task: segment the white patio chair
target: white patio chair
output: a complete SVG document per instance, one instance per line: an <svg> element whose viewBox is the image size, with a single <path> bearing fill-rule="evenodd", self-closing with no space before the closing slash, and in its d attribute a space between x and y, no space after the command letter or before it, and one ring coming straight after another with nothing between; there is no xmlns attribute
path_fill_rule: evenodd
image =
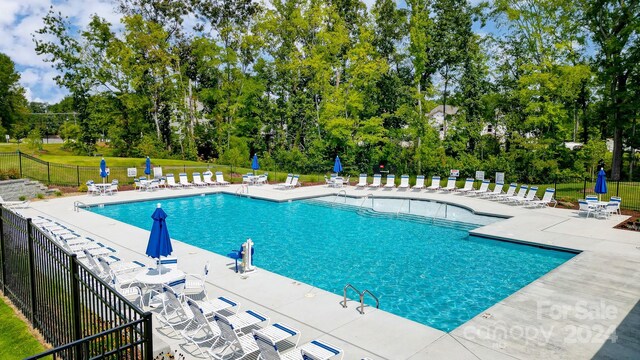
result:
<svg viewBox="0 0 640 360"><path fill-rule="evenodd" d="M222 172L221 171L217 171L216 174L216 183L220 185L228 185L231 183L228 181L224 180L224 176Z"/></svg>
<svg viewBox="0 0 640 360"><path fill-rule="evenodd" d="M502 183L496 183L492 191L488 191L478 195L484 198L492 198L490 197L501 195L503 192L504 184Z"/></svg>
<svg viewBox="0 0 640 360"><path fill-rule="evenodd" d="M205 287L206 279L208 275L210 266L208 261L204 266L202 274L186 274L186 281L184 291L185 296L195 295L203 293L206 298L206 291Z"/></svg>
<svg viewBox="0 0 640 360"><path fill-rule="evenodd" d="M386 179L386 183L384 186L385 189L391 189L395 188L395 175L393 174L389 174Z"/></svg>
<svg viewBox="0 0 640 360"><path fill-rule="evenodd" d="M481 184L479 189L475 190L471 190L466 193L473 196L479 195L483 195L487 193L489 189L490 181L488 180L483 180ZM499 188L499 191L501 191L501 188Z"/></svg>
<svg viewBox="0 0 640 360"><path fill-rule="evenodd" d="M373 177L373 182L367 187L374 188L379 188L381 185L381 174L374 174Z"/></svg>
<svg viewBox="0 0 640 360"><path fill-rule="evenodd" d="M553 204L553 208L557 205L557 201L553 198L555 193L555 189L553 188L547 188L543 197L541 200L536 200L527 202L525 205L527 206L534 207L539 207L537 206L544 207Z"/></svg>
<svg viewBox="0 0 640 360"><path fill-rule="evenodd" d="M516 202L524 198L526 195L528 188L528 186L526 185L522 185L515 196L511 196L504 198L504 201L509 202Z"/></svg>
<svg viewBox="0 0 640 360"><path fill-rule="evenodd" d="M355 186L358 188L362 188L367 187L367 174L360 174L359 177L359 181Z"/></svg>
<svg viewBox="0 0 640 360"><path fill-rule="evenodd" d="M179 332L188 344L193 344L199 352L202 358L209 358L207 351L208 350L215 347L219 340L220 335L220 331L216 323L211 323L204 314L203 310L195 301L187 300L187 304L190 314L191 321L183 331Z"/></svg>
<svg viewBox="0 0 640 360"><path fill-rule="evenodd" d="M428 190L437 190L441 188L440 184L441 178L438 176L433 176L432 179L431 185L426 188Z"/></svg>
<svg viewBox="0 0 640 360"><path fill-rule="evenodd" d="M207 184L203 182L201 176L199 172L194 172L193 174L192 172L193 184L196 186L200 187L207 186Z"/></svg>
<svg viewBox="0 0 640 360"><path fill-rule="evenodd" d="M217 313L214 318L221 332L220 338L224 343L221 350L215 351L213 348L208 350L209 354L216 359L223 359L229 357L233 358L236 360L244 359L249 355L259 350L258 346L252 333L244 334L234 327L234 325L225 317Z"/></svg>
<svg viewBox="0 0 640 360"><path fill-rule="evenodd" d="M537 197L537 193L538 187L536 186L531 186L528 192L524 198L520 199L515 199L514 202L515 203L519 205L524 205L532 201L536 201L540 199L538 198Z"/></svg>
<svg viewBox="0 0 640 360"><path fill-rule="evenodd" d="M425 188L425 183L424 185L425 177L422 175L418 175L416 178L416 184L410 189L415 190L420 190Z"/></svg>
<svg viewBox="0 0 640 360"><path fill-rule="evenodd" d="M175 188L180 188L183 186L179 183L176 183L175 180L174 175L170 173L166 175L167 186L172 189Z"/></svg>
<svg viewBox="0 0 640 360"><path fill-rule="evenodd" d="M501 201L513 196L517 188L517 183L510 183L509 187L505 193L496 194L491 196L491 199Z"/></svg>
<svg viewBox="0 0 640 360"><path fill-rule="evenodd" d="M578 213L579 216L582 213L586 213L586 218L588 218L590 214L594 214L594 218L595 217L597 210L596 206L590 203L583 199L579 199L578 202L579 206Z"/></svg>
<svg viewBox="0 0 640 360"><path fill-rule="evenodd" d="M462 189L458 189L457 191L463 193L467 193L471 191L474 191L473 185L475 180L472 178L468 178L465 180L465 184L463 188Z"/></svg>
<svg viewBox="0 0 640 360"><path fill-rule="evenodd" d="M280 183L275 185L276 188L284 188L290 185L293 178L293 174L288 174L286 179L284 183Z"/></svg>
<svg viewBox="0 0 640 360"><path fill-rule="evenodd" d="M203 178L203 182L207 185L216 185L218 184L214 181L212 181L212 179L213 173L210 171L208 170L202 174Z"/></svg>
<svg viewBox="0 0 640 360"><path fill-rule="evenodd" d="M447 184L445 187L441 188L441 190L446 191L454 191L457 189L456 184L457 177L449 177L447 183Z"/></svg>
<svg viewBox="0 0 640 360"><path fill-rule="evenodd" d="M194 184L189 182L188 180L187 173L179 173L179 178L180 184L184 187L190 187L194 186Z"/></svg>

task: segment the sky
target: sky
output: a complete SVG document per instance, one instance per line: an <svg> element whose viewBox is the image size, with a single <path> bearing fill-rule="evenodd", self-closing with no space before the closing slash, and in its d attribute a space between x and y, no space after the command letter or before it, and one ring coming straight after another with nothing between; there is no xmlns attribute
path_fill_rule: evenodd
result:
<svg viewBox="0 0 640 360"><path fill-rule="evenodd" d="M120 24L120 15L115 11L117 0L0 0L0 44L0 52L4 53L12 59L21 75L20 83L25 89L27 100L39 102L55 103L59 101L67 94L66 90L59 87L53 80L57 73L50 64L45 62L43 57L37 55L32 37L35 32L43 26L42 19L52 6L55 11L67 16L74 27L79 29L85 27L93 14L97 14L113 24ZM370 8L375 0L363 0ZM398 0L402 7L405 0ZM479 0L472 0L476 4Z"/></svg>

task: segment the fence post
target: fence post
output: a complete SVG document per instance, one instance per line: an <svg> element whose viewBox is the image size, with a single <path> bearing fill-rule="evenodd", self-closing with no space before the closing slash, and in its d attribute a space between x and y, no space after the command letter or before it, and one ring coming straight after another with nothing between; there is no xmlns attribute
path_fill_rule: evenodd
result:
<svg viewBox="0 0 640 360"><path fill-rule="evenodd" d="M71 304L73 315L74 322L73 327L73 341L82 339L81 318L80 304L79 271L78 260L76 254L71 254L71 298L72 304ZM81 352L79 350L76 354L80 356Z"/></svg>
<svg viewBox="0 0 640 360"><path fill-rule="evenodd" d="M79 165L76 166L77 170L77 185L79 188L80 184L80 178L79 169Z"/></svg>
<svg viewBox="0 0 640 360"><path fill-rule="evenodd" d="M22 155L20 151L18 150L19 164L19 168L20 178L23 178L22 163Z"/></svg>
<svg viewBox="0 0 640 360"><path fill-rule="evenodd" d="M30 290L30 299L31 311L30 322L35 325L35 317L37 305L36 304L36 296L35 273L35 263L34 240L32 234L32 219L28 217L27 222L27 234L29 266Z"/></svg>
<svg viewBox="0 0 640 360"><path fill-rule="evenodd" d="M47 162L47 178L48 178L47 182L49 185L51 181L50 180L50 162Z"/></svg>
<svg viewBox="0 0 640 360"><path fill-rule="evenodd" d="M144 348L144 354L143 358L146 360L151 360L153 357L153 342L152 315L150 312L146 312L143 314L144 324L145 339Z"/></svg>
<svg viewBox="0 0 640 360"><path fill-rule="evenodd" d="M0 203L0 266L1 266L0 270L2 273L2 290L3 294L6 294L6 290L5 286L6 282L5 267L5 257L4 234L3 230L4 220L3 215L4 209Z"/></svg>
<svg viewBox="0 0 640 360"><path fill-rule="evenodd" d="M587 180L585 177L583 187L583 199L587 198L586 197L586 188Z"/></svg>
<svg viewBox="0 0 640 360"><path fill-rule="evenodd" d="M619 188L620 180L617 181L616 192L616 197L619 197Z"/></svg>

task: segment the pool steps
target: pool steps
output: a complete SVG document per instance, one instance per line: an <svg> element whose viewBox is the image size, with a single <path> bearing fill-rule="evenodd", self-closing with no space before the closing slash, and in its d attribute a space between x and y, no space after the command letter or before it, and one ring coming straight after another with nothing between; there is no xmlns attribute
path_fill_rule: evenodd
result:
<svg viewBox="0 0 640 360"><path fill-rule="evenodd" d="M439 226L444 227L467 231L473 230L483 225L478 225L464 222L451 220L437 217L430 217L412 214L383 212L377 211L370 208L360 208L355 205L335 203L320 200L308 199L303 201L309 204L327 207L330 208L337 208L349 211L357 212L362 216L374 218L397 218L408 221Z"/></svg>

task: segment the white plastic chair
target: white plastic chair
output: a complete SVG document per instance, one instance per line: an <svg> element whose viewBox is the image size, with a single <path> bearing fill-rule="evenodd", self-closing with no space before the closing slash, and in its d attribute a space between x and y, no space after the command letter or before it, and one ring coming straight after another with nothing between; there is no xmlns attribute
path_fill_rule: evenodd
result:
<svg viewBox="0 0 640 360"><path fill-rule="evenodd" d="M180 188L183 186L180 184L175 182L175 179L173 174L167 174L166 178L167 184L168 187L169 185L169 188Z"/></svg>
<svg viewBox="0 0 640 360"><path fill-rule="evenodd" d="M386 180L387 180L385 186L384 184L384 188L390 189L395 188L395 175L391 174L388 174Z"/></svg>
<svg viewBox="0 0 640 360"><path fill-rule="evenodd" d="M472 191L474 191L473 185L475 180L472 178L468 178L465 180L465 184L463 188L462 189L458 189L457 191L465 193Z"/></svg>
<svg viewBox="0 0 640 360"><path fill-rule="evenodd" d="M408 189L409 187L409 175L401 175L401 182L399 186L398 185L398 189Z"/></svg>
<svg viewBox="0 0 640 360"><path fill-rule="evenodd" d="M468 191L468 194L471 195L475 196L476 195L483 195L487 193L489 189L490 181L488 180L483 180L481 184L479 189L475 190ZM501 191L501 187L500 186L499 191Z"/></svg>
<svg viewBox="0 0 640 360"><path fill-rule="evenodd" d="M579 207L578 214L585 213L586 213L586 218L588 218L590 214L594 213L594 217L595 217L596 211L596 207L585 200L583 199L579 199L581 200L578 200Z"/></svg>
<svg viewBox="0 0 640 360"><path fill-rule="evenodd" d="M218 184L214 181L212 181L212 179L213 173L210 171L208 170L202 174L203 178L203 182L207 185L215 185Z"/></svg>
<svg viewBox="0 0 640 360"><path fill-rule="evenodd" d="M217 171L216 174L216 183L220 185L228 185L231 183L225 180L224 179L223 173L221 171Z"/></svg>
<svg viewBox="0 0 640 360"><path fill-rule="evenodd" d="M199 172L194 172L192 175L193 180L193 184L196 186L202 187L208 185L202 181L201 176Z"/></svg>
<svg viewBox="0 0 640 360"><path fill-rule="evenodd" d="M367 187L367 174L360 174L359 177L359 181L356 185L356 187L361 187L359 188Z"/></svg>
<svg viewBox="0 0 640 360"><path fill-rule="evenodd" d="M368 186L371 188L377 188L381 186L381 174L374 174L373 178L373 182Z"/></svg>
<svg viewBox="0 0 640 360"><path fill-rule="evenodd" d="M418 175L416 178L416 183L412 188L412 190L420 190L425 188L425 184L424 183L425 179L424 175Z"/></svg>
<svg viewBox="0 0 640 360"><path fill-rule="evenodd" d="M426 188L428 190L436 190L440 189L441 186L440 185L441 178L438 176L433 176L432 179L431 185Z"/></svg>
<svg viewBox="0 0 640 360"><path fill-rule="evenodd" d="M209 272L209 261L204 266L202 274L186 274L186 281L184 291L185 296L194 295L203 293L206 296L205 282Z"/></svg>
<svg viewBox="0 0 640 360"><path fill-rule="evenodd" d="M448 191L454 191L458 188L456 186L456 182L457 178L455 177L449 177L447 183L446 187L442 188L441 189L441 190Z"/></svg>

